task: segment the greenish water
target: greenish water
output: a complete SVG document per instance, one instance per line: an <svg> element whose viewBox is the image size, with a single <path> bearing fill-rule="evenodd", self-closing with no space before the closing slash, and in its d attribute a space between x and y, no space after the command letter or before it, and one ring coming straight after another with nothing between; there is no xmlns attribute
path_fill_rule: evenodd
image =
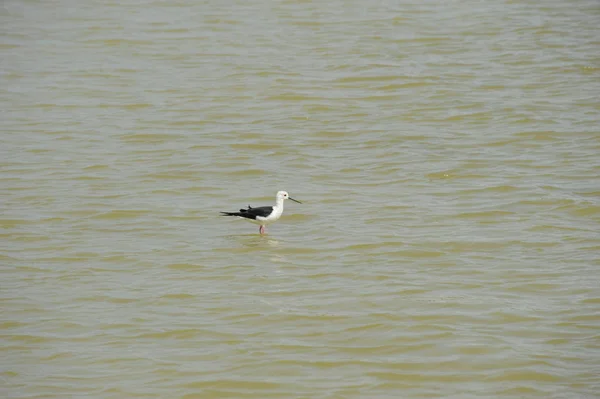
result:
<svg viewBox="0 0 600 399"><path fill-rule="evenodd" d="M2 397L12 398L595 398L600 388L600 155L600 9L596 1L453 2L153 1L129 2L4 1L0 12L2 91L1 201ZM256 226L241 220L219 217L219 211L271 204L277 190L286 190L303 205L287 202L283 218L260 237Z"/></svg>

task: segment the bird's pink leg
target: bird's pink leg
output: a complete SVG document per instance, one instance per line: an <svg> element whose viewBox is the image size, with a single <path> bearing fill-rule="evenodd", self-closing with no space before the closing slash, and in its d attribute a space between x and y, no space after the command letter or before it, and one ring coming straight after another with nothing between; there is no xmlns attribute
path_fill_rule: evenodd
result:
<svg viewBox="0 0 600 399"><path fill-rule="evenodd" d="M264 226L262 224L259 229L259 232L261 235L264 234L265 230Z"/></svg>

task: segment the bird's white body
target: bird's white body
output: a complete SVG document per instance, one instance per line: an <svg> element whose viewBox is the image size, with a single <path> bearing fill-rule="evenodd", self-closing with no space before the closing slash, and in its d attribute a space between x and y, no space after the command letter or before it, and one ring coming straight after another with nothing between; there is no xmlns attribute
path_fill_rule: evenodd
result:
<svg viewBox="0 0 600 399"><path fill-rule="evenodd" d="M273 210L271 214L267 217L263 217L257 216L256 220L248 219L242 217L242 219L245 219L253 223L258 225L265 226L272 223L277 221L282 216L284 208L283 199L279 200L279 198L275 206L273 206Z"/></svg>

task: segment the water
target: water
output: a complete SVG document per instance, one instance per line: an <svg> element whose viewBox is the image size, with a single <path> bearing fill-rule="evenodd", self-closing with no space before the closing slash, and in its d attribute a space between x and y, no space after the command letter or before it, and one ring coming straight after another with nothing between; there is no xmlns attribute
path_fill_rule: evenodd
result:
<svg viewBox="0 0 600 399"><path fill-rule="evenodd" d="M0 15L2 88L2 396L8 398L504 398L597 398L600 351L600 236L600 101L600 9L596 1L501 2L283 1L76 2L5 1ZM255 224L218 216L218 211L271 204L277 190L286 190L303 205L287 202L283 218L261 237Z"/></svg>

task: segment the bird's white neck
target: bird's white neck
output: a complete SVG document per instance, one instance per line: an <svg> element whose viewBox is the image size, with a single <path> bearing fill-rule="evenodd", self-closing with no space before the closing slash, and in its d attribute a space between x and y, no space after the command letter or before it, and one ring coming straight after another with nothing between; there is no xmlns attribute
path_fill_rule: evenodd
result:
<svg viewBox="0 0 600 399"><path fill-rule="evenodd" d="M277 198L276 201L275 207L283 209L284 203L284 199L282 198Z"/></svg>

